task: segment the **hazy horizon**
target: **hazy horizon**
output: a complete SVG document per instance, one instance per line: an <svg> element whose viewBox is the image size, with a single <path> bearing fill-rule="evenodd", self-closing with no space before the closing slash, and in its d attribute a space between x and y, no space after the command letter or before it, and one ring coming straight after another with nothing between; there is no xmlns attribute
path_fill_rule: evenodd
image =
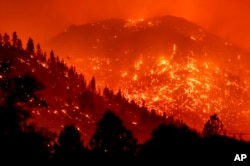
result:
<svg viewBox="0 0 250 166"><path fill-rule="evenodd" d="M123 0L117 1L113 0L99 1L95 0L90 2L85 0L82 1L78 0L71 1L67 0L42 1L38 0L37 1L25 0L21 1L11 0L4 0L0 2L2 14L0 17L1 24L0 33L6 32L11 34L15 30L24 42L31 36L35 42L44 43L73 24L78 25L105 19L114 18L133 19L142 18L146 18L165 15L171 15L184 18L201 26L207 30L223 38L232 42L245 49L250 50L250 31L249 29L250 23L246 22L247 18L250 14L250 12L247 7L250 2L246 1L214 1L200 1L196 0L174 1L170 0L166 1L160 0L156 1L150 0L143 1L139 0L135 1L127 1Z"/></svg>

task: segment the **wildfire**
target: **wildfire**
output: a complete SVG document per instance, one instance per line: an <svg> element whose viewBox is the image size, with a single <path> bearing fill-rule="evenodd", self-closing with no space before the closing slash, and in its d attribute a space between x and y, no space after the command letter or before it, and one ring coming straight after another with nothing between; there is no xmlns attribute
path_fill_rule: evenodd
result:
<svg viewBox="0 0 250 166"><path fill-rule="evenodd" d="M169 115L173 115L190 123L195 126L200 128L210 115L214 113L220 114L227 126L233 127L236 119L240 119L247 114L246 107L249 103L249 85L242 81L231 73L227 71L224 71L214 64L210 62L197 62L195 59L189 58L187 63L181 64L165 57L159 57L161 58L149 59L141 59L135 62L134 69L130 73L126 71L126 79L122 80L122 89L125 97L130 100L134 100L137 104L146 106L150 110L155 110L160 114L166 113ZM197 117L202 120L201 124L198 124ZM174 46L173 52L175 52L176 47ZM189 116L183 116L189 114ZM243 113L244 109L246 112Z"/></svg>
<svg viewBox="0 0 250 166"><path fill-rule="evenodd" d="M144 18L139 18L141 19L128 19L126 25L125 23L125 27L130 27L137 26L137 24L144 21ZM153 23L148 24L150 25Z"/></svg>
<svg viewBox="0 0 250 166"><path fill-rule="evenodd" d="M152 56L141 55L132 63L123 59L119 59L113 60L106 57L94 57L89 60L83 73L90 74L85 77L90 78L94 75L97 80L97 85L100 90L110 83L110 87L115 90L121 89L122 93L129 101L133 100L141 106L145 106L150 110L154 110L161 115L165 112L168 116L172 115L187 122L190 126L201 129L211 114L217 113L223 121L226 127L231 130L238 131L239 127L243 129L248 130L245 126L249 125L250 113L248 109L250 105L249 86L249 82L243 73L240 77L239 72L226 68L222 68L208 59L198 60L193 53L179 61L176 57L180 56L178 52L178 47L174 43L169 53Z"/></svg>

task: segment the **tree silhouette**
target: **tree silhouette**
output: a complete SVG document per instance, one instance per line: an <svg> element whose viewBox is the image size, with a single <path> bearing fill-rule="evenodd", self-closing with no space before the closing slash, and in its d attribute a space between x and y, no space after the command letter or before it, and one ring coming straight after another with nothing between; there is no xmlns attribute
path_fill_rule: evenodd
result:
<svg viewBox="0 0 250 166"><path fill-rule="evenodd" d="M2 97L1 102L1 113L0 111L1 117L1 133L7 133L16 132L25 125L25 123L30 116L30 108L34 106L40 106L41 103L46 104L44 100L37 96L35 92L43 89L44 87L36 78L29 74L23 76L17 77L10 77L9 74L11 66L10 62L3 62L0 66L0 75L2 75L2 79L0 81L1 89L0 89Z"/></svg>
<svg viewBox="0 0 250 166"><path fill-rule="evenodd" d="M224 127L222 121L218 118L217 114L212 114L214 115L211 115L209 120L208 120L204 126L203 131L203 135L206 136L210 136L222 134L223 130L224 132Z"/></svg>
<svg viewBox="0 0 250 166"><path fill-rule="evenodd" d="M55 64L56 60L55 57L54 52L55 51L51 50L50 55L50 62L51 64Z"/></svg>
<svg viewBox="0 0 250 166"><path fill-rule="evenodd" d="M34 53L34 43L32 39L30 38L29 37L27 44L26 51L31 54Z"/></svg>
<svg viewBox="0 0 250 166"><path fill-rule="evenodd" d="M35 78L29 74L23 75L25 76L14 77L10 75L11 64L8 60L8 62L1 62L0 69L0 73L1 77L0 82L1 87L0 88L1 97L0 108L0 149L2 156L0 156L2 160L0 161L5 161L11 158L11 161L15 161L17 158L20 163L25 163L29 162L30 157L37 161L43 161L48 158L50 151L48 145L50 140L42 134L34 127L27 124L27 120L29 119L30 115L30 111L33 106L38 106L40 99L35 92L40 90L45 87Z"/></svg>
<svg viewBox="0 0 250 166"><path fill-rule="evenodd" d="M95 132L90 140L90 147L98 157L109 159L125 159L132 158L135 154L136 149L137 145L137 141L133 136L132 132L125 128L122 124L122 122L119 117L116 116L111 110L107 110L102 118L99 122L98 124Z"/></svg>
<svg viewBox="0 0 250 166"><path fill-rule="evenodd" d="M46 61L47 59L47 53L45 51L43 54L43 61Z"/></svg>
<svg viewBox="0 0 250 166"><path fill-rule="evenodd" d="M175 126L172 124L160 124L157 128L153 130L151 138L143 144L139 153L139 159L142 161L163 161L167 164L181 165L181 163L191 162L193 162L189 160L195 159L192 157L197 155L194 153L189 153L191 152L195 152L195 147L197 147L198 134L194 131L190 129L187 125L183 124L179 127Z"/></svg>
<svg viewBox="0 0 250 166"><path fill-rule="evenodd" d="M35 92L40 90L44 88L43 84L42 84L35 78L29 74L23 76L17 77L11 77L9 76L11 65L11 63L7 62L2 62L0 66L0 74L2 78L0 80L1 89L0 90L2 98L1 99L1 113L0 111L1 117L1 123L2 133L11 132L11 131L15 132L20 129L20 128L26 121L30 116L30 112L29 108L33 106L38 106L40 99L35 93Z"/></svg>
<svg viewBox="0 0 250 166"><path fill-rule="evenodd" d="M39 43L38 42L36 49L36 54L40 56L42 55L42 50Z"/></svg>
<svg viewBox="0 0 250 166"><path fill-rule="evenodd" d="M12 39L12 46L17 47L17 45L18 37L16 32L13 32Z"/></svg>
<svg viewBox="0 0 250 166"><path fill-rule="evenodd" d="M201 137L196 131L189 128L189 127L182 123L181 125L176 126L172 124L160 124L157 128L153 130L151 138L142 145L139 151L138 157L142 165L153 161L156 165L164 162L164 164L169 165L183 165L184 162L186 166L187 165L234 165L233 159L236 151L250 151L248 150L250 143L238 140L228 137L224 135L214 135L210 137ZM232 160L228 160L228 156L231 156ZM212 115L212 118L216 117Z"/></svg>
<svg viewBox="0 0 250 166"><path fill-rule="evenodd" d="M19 103L21 102L29 104L37 104L40 98L34 93L37 91L39 91L45 88L43 84L41 83L34 77L29 73L26 74L26 75L14 78L10 78L4 83L4 87L3 91L5 92L6 96L5 102L5 106L11 106L11 107L15 105L15 103Z"/></svg>
<svg viewBox="0 0 250 166"><path fill-rule="evenodd" d="M91 91L93 94L96 90L96 84L95 77L92 77L92 78L89 85Z"/></svg>
<svg viewBox="0 0 250 166"><path fill-rule="evenodd" d="M81 134L73 124L69 125L66 125L62 131L61 131L57 142L58 142L55 146L55 151L54 156L56 161L70 161L75 162L82 161L84 156L84 150L83 141L81 137Z"/></svg>
<svg viewBox="0 0 250 166"><path fill-rule="evenodd" d="M71 81L73 81L73 80L75 76L75 68L72 66L70 66L68 70L68 75Z"/></svg>
<svg viewBox="0 0 250 166"><path fill-rule="evenodd" d="M21 50L24 49L22 47L22 43L21 39L17 39L17 48Z"/></svg>
<svg viewBox="0 0 250 166"><path fill-rule="evenodd" d="M5 46L10 46L10 36L6 33L4 33L3 40Z"/></svg>
<svg viewBox="0 0 250 166"><path fill-rule="evenodd" d="M114 95L112 90L108 90L110 89L106 86L103 90L103 96L107 99L111 100L112 99Z"/></svg>

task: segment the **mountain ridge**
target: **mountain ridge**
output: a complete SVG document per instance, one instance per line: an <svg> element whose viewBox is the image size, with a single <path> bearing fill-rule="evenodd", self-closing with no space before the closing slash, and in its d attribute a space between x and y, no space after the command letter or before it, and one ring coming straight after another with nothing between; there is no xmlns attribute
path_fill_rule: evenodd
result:
<svg viewBox="0 0 250 166"><path fill-rule="evenodd" d="M45 58L46 62L38 64L45 70L54 68L52 62L56 65L54 71L47 71L40 78L50 78L57 83L49 86L49 92L54 92L46 95L57 105L50 109L48 116L55 113L55 117L61 117L56 115L63 115L62 121L70 122L72 118L83 117L92 127L100 115L93 116L97 110L104 110L109 107L120 112L126 110L126 124L132 125L129 118L133 119L132 126L140 126L137 120L148 115L141 115L144 110L161 116L175 117L182 119L192 127L201 130L204 123L211 114L218 113L229 129L233 131L237 129L243 131L248 124L249 114L249 82L248 53L241 50L235 46L218 38L195 25L178 18L169 16L153 19L145 19L123 21L114 19L74 27L63 33L64 40L57 43L61 50L65 50L65 54L70 53L73 58L64 61L54 55L51 51L49 57ZM84 78L81 82L84 88L80 90L77 88L79 81L73 81L75 91L71 87L69 76L73 73L84 73ZM65 72L65 65L74 62L82 69L72 67L68 68L72 72ZM30 64L32 56L25 59L18 59L18 63ZM85 112L79 115L77 110L95 110L90 113ZM96 83L95 93L89 89L92 83ZM56 55L64 55L58 53L55 46ZM134 116L133 110L138 110ZM106 97L102 97L101 90ZM57 127L62 123L56 123ZM82 39L86 44L81 43ZM75 29L80 32L75 33ZM78 34L83 32L83 36ZM59 74L61 78L57 80Z"/></svg>
<svg viewBox="0 0 250 166"><path fill-rule="evenodd" d="M79 71L93 75L99 81L101 87L108 86L114 89L122 89L125 96L130 100L134 99L141 106L145 101L145 105L151 109L162 110L167 110L173 113L170 109L176 109L176 116L182 117L182 115L198 111L205 116L205 117L193 116L199 119L203 119L209 114L216 112L223 114L224 118L235 119L232 117L244 118L236 112L243 110L243 112L249 112L247 108L249 101L243 94L248 93L248 89L250 69L250 53L227 41L207 31L203 28L193 23L182 18L168 15L154 18L129 20L117 19L109 19L71 27L66 31L54 38L51 44L55 49L62 46L67 53L72 53L74 59L69 60L69 63L73 63ZM176 102L180 102L180 106L174 106ZM220 103L216 101L224 101ZM235 129L239 127L234 126Z"/></svg>
<svg viewBox="0 0 250 166"><path fill-rule="evenodd" d="M170 15L148 19L129 20L117 19L110 19L81 25L73 26L55 37L50 42L50 46L52 47L70 63L77 67L78 70L87 73L83 66L89 63L88 59L95 57L100 57L104 59L110 59L114 64L113 60L117 62L109 68L117 70L123 70L125 64L134 63L139 56L158 56L158 54L171 54L174 43L180 52L180 53L176 55L176 59L183 59L188 56L200 59L205 58L214 61L220 65L226 63L232 66L238 61L238 54L241 54L241 65L247 66L250 64L246 63L250 57L244 54L250 55L248 51L242 50L238 47L210 33L201 27L184 19ZM92 72L91 75L99 75L93 71L87 71ZM120 62L119 58L123 58L123 62Z"/></svg>

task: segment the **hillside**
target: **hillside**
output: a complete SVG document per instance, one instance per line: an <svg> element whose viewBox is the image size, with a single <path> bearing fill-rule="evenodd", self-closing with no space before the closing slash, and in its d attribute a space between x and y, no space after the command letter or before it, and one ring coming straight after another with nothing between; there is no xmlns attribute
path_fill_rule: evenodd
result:
<svg viewBox="0 0 250 166"><path fill-rule="evenodd" d="M67 62L75 65L78 71L85 73L86 78L90 79L94 75L97 81L97 86L102 87L106 86L116 90L121 89L122 94L130 101L133 100L141 106L145 106L150 110L154 109L160 114L166 113L182 119L192 126L201 130L204 123L209 115L215 113L219 114L230 132L248 132L250 114L249 107L249 62L250 53L241 49L237 46L222 39L208 32L201 27L181 18L170 16L164 16L155 18L132 20L110 19L76 26L72 26L51 40L50 46L59 52L65 58Z"/></svg>
<svg viewBox="0 0 250 166"><path fill-rule="evenodd" d="M154 112L150 113L145 107L139 107L134 101L130 102L124 98L120 91L116 92L108 88L101 89L97 89L94 76L89 83L86 81L82 73L78 73L73 66L69 66L51 51L48 56L40 47L39 43L34 50L34 44L32 39L29 40L29 43L25 49L20 45L15 45L13 41L9 35L5 33L2 37L7 40L0 41L0 53L1 71L3 71L1 78L4 79L8 78L10 79L21 78L26 75L32 76L38 80L44 88L37 95L43 99L43 104L39 104L41 107L33 107L30 122L53 131L59 132L66 124L75 124L83 134L86 143L95 130L97 123L107 109L113 110L123 120L125 125L134 132L140 141L147 139L150 135L150 131L160 123L168 121L166 117L156 115Z"/></svg>

